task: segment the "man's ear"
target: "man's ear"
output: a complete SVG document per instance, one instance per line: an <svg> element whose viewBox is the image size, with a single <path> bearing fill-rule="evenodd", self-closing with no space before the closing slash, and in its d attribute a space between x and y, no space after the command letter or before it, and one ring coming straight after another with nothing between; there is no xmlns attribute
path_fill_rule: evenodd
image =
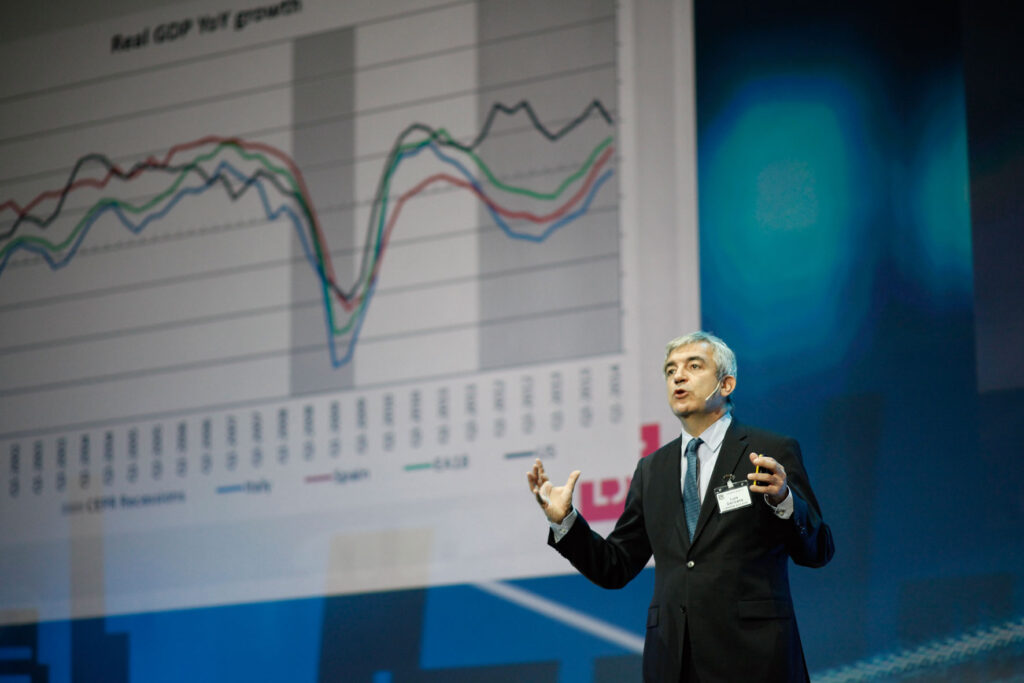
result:
<svg viewBox="0 0 1024 683"><path fill-rule="evenodd" d="M731 375L727 375L721 380L720 394L725 397L732 393L736 386L736 378Z"/></svg>

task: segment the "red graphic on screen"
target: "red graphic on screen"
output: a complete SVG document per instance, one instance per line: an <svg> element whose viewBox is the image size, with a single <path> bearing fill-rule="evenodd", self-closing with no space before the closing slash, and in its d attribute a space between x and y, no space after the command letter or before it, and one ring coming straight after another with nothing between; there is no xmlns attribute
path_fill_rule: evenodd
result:
<svg viewBox="0 0 1024 683"><path fill-rule="evenodd" d="M599 481L600 495L595 494L595 483L591 481L584 482L580 484L579 512L589 521L616 520L623 511L626 495L631 481L631 477L618 478L603 479Z"/></svg>
<svg viewBox="0 0 1024 683"><path fill-rule="evenodd" d="M589 521L598 521L615 520L621 515L631 480L629 476L603 479L597 482L585 481L580 483L579 511ZM657 423L640 425L640 439L642 443L640 457L644 457L656 450L660 443L660 428Z"/></svg>
<svg viewBox="0 0 1024 683"><path fill-rule="evenodd" d="M645 457L655 451L660 446L660 426L658 423L642 424L640 430L640 435L642 443L641 457Z"/></svg>

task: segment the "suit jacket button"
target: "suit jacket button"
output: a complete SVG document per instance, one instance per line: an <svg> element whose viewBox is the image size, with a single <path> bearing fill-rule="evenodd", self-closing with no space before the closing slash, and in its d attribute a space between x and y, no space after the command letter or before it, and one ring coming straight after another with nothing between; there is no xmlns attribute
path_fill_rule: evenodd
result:
<svg viewBox="0 0 1024 683"><path fill-rule="evenodd" d="M695 565L694 561L690 560L692 561L688 561L686 565L687 567L692 569Z"/></svg>

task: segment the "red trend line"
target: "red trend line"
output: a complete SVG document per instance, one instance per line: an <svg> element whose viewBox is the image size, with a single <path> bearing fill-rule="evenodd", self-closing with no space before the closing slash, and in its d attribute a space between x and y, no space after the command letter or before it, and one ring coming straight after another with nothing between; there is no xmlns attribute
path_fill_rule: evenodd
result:
<svg viewBox="0 0 1024 683"><path fill-rule="evenodd" d="M485 194L475 185L461 178L441 173L428 177L406 192L401 196L394 209L385 229L386 234L390 233L396 221L402 206L406 200L424 190L431 184L439 180L444 180L461 188L470 190L496 212L507 218L527 220L534 223L543 223L558 219L568 212L570 208L584 196L596 178L601 168L615 150L610 145L594 164L580 189L559 208L548 214L539 215L526 211L512 211L499 205Z"/></svg>
<svg viewBox="0 0 1024 683"><path fill-rule="evenodd" d="M74 190L84 187L103 188L116 176L129 181L147 170L169 167L172 158L178 153L213 143L232 143L244 148L259 145L296 170L284 153L257 143L248 143L233 137L207 136L196 140L171 147L162 160L151 156L142 162L135 164L135 168L130 172L126 172L118 165L112 164L103 178L83 178L59 189L42 192L22 208L13 198L0 204L0 211L10 209L22 217L44 200L65 196Z"/></svg>
<svg viewBox="0 0 1024 683"><path fill-rule="evenodd" d="M422 191L435 182L444 181L461 188L470 190L496 212L507 218L522 219L535 223L543 223L557 219L568 213L573 206L585 196L595 181L601 169L614 152L614 147L609 146L593 165L580 189L561 206L548 214L538 215L525 211L512 211L501 206L485 195L478 187L463 179L442 173L429 176L400 196L386 225L382 241L380 254L370 275L371 279L375 277L382 261L384 252L389 244L392 231L406 201ZM350 305L354 307L362 297L361 295ZM346 310L350 310L346 305Z"/></svg>
<svg viewBox="0 0 1024 683"><path fill-rule="evenodd" d="M13 199L0 204L0 211L10 209L23 216L45 199L59 197L81 187L103 188L116 176L131 180L146 170L168 166L176 154L210 144L233 144L245 149L261 151L276 158L287 167L299 186L312 220L312 226L321 245L328 245L303 175L292 159L283 151L263 143L244 141L235 137L210 135L171 147L162 159L150 157L127 173L120 166L112 165L103 179L83 178L59 190L51 190L38 194L26 207L20 207ZM401 195L386 225L379 255L369 278L376 278L393 229L406 202L435 182L444 181L461 188L470 190L492 209L504 217L542 223L554 220L566 214L587 192L594 182L600 170L614 152L614 148L609 146L592 167L580 189L561 206L548 214L537 215L527 211L511 211L498 204L470 182L447 174L432 175ZM337 286L329 251L326 247L323 254L325 275L329 284ZM362 302L363 294L348 299L338 292L337 297L347 313L353 310Z"/></svg>
<svg viewBox="0 0 1024 683"><path fill-rule="evenodd" d="M294 177L304 198L312 220L312 226L320 243L326 246L326 241L310 193L300 170L286 153L263 143L249 142L233 137L210 135L192 141L172 146L161 160L151 156L134 168L130 173L125 171L119 166L113 164L103 179L89 178L81 179L58 190L52 190L41 193L22 209L13 199L0 204L0 211L10 209L23 216L43 200L67 194L76 189L89 186L99 189L104 188L115 175L127 179L131 179L149 169L169 166L172 158L180 152L211 144L234 144L245 149L262 151L280 160ZM324 261L325 275L330 284L336 285L336 280L329 254L325 253ZM340 297L344 306L346 303L344 297Z"/></svg>
<svg viewBox="0 0 1024 683"><path fill-rule="evenodd" d="M44 191L23 207L18 204L13 199L0 203L0 211L10 209L23 216L45 199L57 198L82 187L104 188L115 176L128 180L132 179L148 170L168 167L173 157L182 152L213 143L222 144L233 144L246 149L254 148L264 151L282 161L297 178L301 179L301 173L287 154L282 151L262 143L248 142L238 138L210 135L196 140L171 147L162 160L151 156L136 164L132 171L126 172L118 165L112 164L103 178L83 178L59 189Z"/></svg>

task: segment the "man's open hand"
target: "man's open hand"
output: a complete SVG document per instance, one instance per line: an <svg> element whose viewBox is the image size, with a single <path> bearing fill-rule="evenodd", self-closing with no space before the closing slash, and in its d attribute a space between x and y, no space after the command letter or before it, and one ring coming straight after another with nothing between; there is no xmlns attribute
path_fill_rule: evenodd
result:
<svg viewBox="0 0 1024 683"><path fill-rule="evenodd" d="M573 493L580 471L576 470L571 473L565 486L554 487L545 472L541 459L536 459L531 469L527 474L528 484L538 503L542 508L550 522L557 524L562 522L571 509Z"/></svg>

